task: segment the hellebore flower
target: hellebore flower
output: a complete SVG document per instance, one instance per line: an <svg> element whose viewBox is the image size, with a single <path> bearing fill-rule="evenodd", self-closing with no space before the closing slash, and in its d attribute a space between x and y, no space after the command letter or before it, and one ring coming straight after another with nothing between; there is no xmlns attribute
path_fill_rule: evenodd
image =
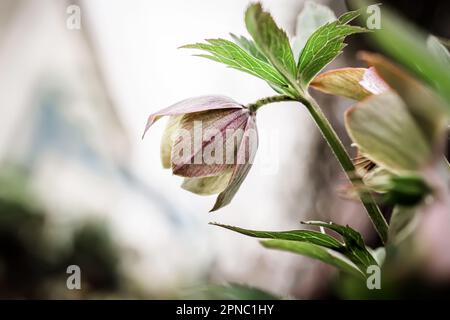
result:
<svg viewBox="0 0 450 320"><path fill-rule="evenodd" d="M258 138L254 112L231 99L223 96L203 96L184 100L150 115L144 133L160 118L164 116L170 116L161 143L161 158L163 167L172 169L173 174L184 177L182 188L197 194L204 195L219 194L215 204L211 211L214 211L230 203L249 171L253 162L258 144Z"/></svg>

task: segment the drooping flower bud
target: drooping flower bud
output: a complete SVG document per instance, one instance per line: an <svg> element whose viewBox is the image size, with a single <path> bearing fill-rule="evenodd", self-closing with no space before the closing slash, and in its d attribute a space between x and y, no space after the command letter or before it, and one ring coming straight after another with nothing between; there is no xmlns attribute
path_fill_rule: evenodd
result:
<svg viewBox="0 0 450 320"><path fill-rule="evenodd" d="M161 144L161 156L163 167L170 168L175 175L185 177L182 187L191 192L202 195L219 194L212 211L216 210L228 204L233 198L246 176L253 162L258 143L258 138L254 112L229 98L221 96L203 96L184 100L149 116L144 134L154 122L163 116L170 116Z"/></svg>

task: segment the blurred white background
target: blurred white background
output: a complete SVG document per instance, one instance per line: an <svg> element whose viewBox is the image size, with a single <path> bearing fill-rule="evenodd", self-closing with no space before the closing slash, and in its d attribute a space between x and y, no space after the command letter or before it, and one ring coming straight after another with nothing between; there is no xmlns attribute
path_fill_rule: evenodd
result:
<svg viewBox="0 0 450 320"><path fill-rule="evenodd" d="M196 52L177 48L181 45L219 37L229 38L228 32L246 35L243 15L249 1L198 1L94 0L78 2L52 0L30 1L2 1L0 24L0 92L0 158L1 162L25 165L29 170L33 189L51 213L55 225L69 225L84 215L98 215L111 226L114 238L126 252L123 264L127 272L143 289L164 294L211 280L216 283L239 282L262 288L281 295L292 294L293 284L299 278L299 264L305 269L317 266L287 253L269 251L259 246L258 241L207 225L212 221L254 229L296 229L311 204L301 203L295 211L285 203L300 183L308 193L309 168L307 159L318 134L306 111L296 103L284 103L261 108L257 119L260 136L260 144L255 165L232 203L217 213L207 213L214 203L214 197L202 197L186 192L179 187L182 180L160 166L159 145L165 119L155 125L143 141L141 137L148 114L188 97L209 94L223 94L245 104L274 93L264 81L191 55ZM262 2L291 37L295 27L295 19L303 4L295 0L273 0ZM81 30L67 30L67 7L70 3L81 7Z"/></svg>

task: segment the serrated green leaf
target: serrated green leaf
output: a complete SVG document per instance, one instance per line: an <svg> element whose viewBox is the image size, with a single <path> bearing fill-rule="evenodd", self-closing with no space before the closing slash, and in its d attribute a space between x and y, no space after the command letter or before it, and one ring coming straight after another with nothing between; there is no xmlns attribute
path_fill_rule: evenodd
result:
<svg viewBox="0 0 450 320"><path fill-rule="evenodd" d="M210 53L210 55L204 54L198 56L222 63L230 67L250 74L266 81L272 86L289 95L292 95L292 90L289 90L289 86L284 79L274 67L263 61L254 57L245 50L233 42L223 39L209 39L204 43L199 43L182 46L181 48L199 49Z"/></svg>
<svg viewBox="0 0 450 320"><path fill-rule="evenodd" d="M345 13L341 15L338 19L341 24L346 24L352 21L362 14L360 9L358 10L350 11Z"/></svg>
<svg viewBox="0 0 450 320"><path fill-rule="evenodd" d="M343 256L338 254L334 253L330 250L317 245L311 243L294 241L288 240L281 240L277 239L275 240L267 240L261 241L262 245L267 248L280 250L287 251L298 254L318 260L335 267L342 271L346 272L352 275L359 277L365 277L365 274L360 270L350 261Z"/></svg>
<svg viewBox="0 0 450 320"><path fill-rule="evenodd" d="M349 259L361 272L365 273L368 266L376 264L376 260L371 255L365 246L361 235L349 227L340 226L335 224L329 224L322 222L306 222L307 224L323 226L335 231L343 237L345 243L342 243L332 236L322 233L310 230L294 230L277 232L273 231L264 231L250 230L232 226L215 223L211 224L237 232L248 236L257 238L283 240L302 243L311 244L323 250L331 250L326 253L327 256L331 254L335 255L341 255Z"/></svg>
<svg viewBox="0 0 450 320"><path fill-rule="evenodd" d="M337 19L333 11L328 7L324 5L309 0L305 1L304 8L297 17L296 26L295 39L293 42L293 48L294 58L298 59L302 50L310 36L320 27L325 24L333 21Z"/></svg>
<svg viewBox="0 0 450 320"><path fill-rule="evenodd" d="M343 42L347 36L357 33L366 32L367 30L360 27L347 25L348 22L356 17L358 13L350 12L335 21L325 24L312 34L301 53L298 63L297 72L297 78L305 88L309 83L320 71L340 54L345 46Z"/></svg>
<svg viewBox="0 0 450 320"><path fill-rule="evenodd" d="M217 223L210 223L213 225L228 229L251 237L267 239L276 239L289 240L312 243L317 245L331 249L338 249L338 250L343 248L343 244L331 236L314 231L308 230L296 230L276 232L274 231L262 231L250 230L237 227L233 226L225 225Z"/></svg>
<svg viewBox="0 0 450 320"><path fill-rule="evenodd" d="M256 3L249 6L245 14L245 20L247 29L254 40L257 46L264 54L272 64L291 86L295 90L299 89L296 79L296 65L288 37L284 31L277 26L271 15L267 12L263 11L262 7L260 3Z"/></svg>
<svg viewBox="0 0 450 320"><path fill-rule="evenodd" d="M356 231L348 226L344 226L332 223L328 223L319 221L308 221L302 223L317 226L327 228L334 231L340 235L341 235L344 241L346 250L343 254L353 262L361 271L365 272L368 266L377 265L376 261L367 249L365 245L364 241L361 235Z"/></svg>
<svg viewBox="0 0 450 320"><path fill-rule="evenodd" d="M406 171L415 171L421 168L429 162L432 154L429 146L423 134L410 114L402 100L393 92L390 91L382 94L371 96L349 109L346 114L345 122L347 131L355 144L357 145L362 154L380 166L385 168L392 172L400 174Z"/></svg>
<svg viewBox="0 0 450 320"><path fill-rule="evenodd" d="M265 62L269 62L262 52L257 48L255 43L251 40L242 35L240 36L230 33L230 35L236 44L237 44L244 49L250 54L254 57Z"/></svg>

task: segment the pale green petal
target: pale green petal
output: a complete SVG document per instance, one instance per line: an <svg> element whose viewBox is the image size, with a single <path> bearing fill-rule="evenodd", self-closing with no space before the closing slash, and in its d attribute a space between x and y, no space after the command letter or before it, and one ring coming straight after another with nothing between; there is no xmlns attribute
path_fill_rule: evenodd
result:
<svg viewBox="0 0 450 320"><path fill-rule="evenodd" d="M217 194L221 192L226 188L228 184L232 174L232 170L230 170L223 174L217 176L207 177L203 177L185 178L181 186L185 190L201 195L208 195Z"/></svg>
<svg viewBox="0 0 450 320"><path fill-rule="evenodd" d="M438 38L432 35L429 35L427 39L427 47L436 57L439 60L443 63L448 65L449 63L450 65L450 54L449 52L444 45L440 42Z"/></svg>
<svg viewBox="0 0 450 320"><path fill-rule="evenodd" d="M392 244L398 244L404 240L408 238L415 229L417 225L417 217L416 213L418 209L414 207L408 207L396 206L393 211L390 221L389 236L389 242Z"/></svg>
<svg viewBox="0 0 450 320"><path fill-rule="evenodd" d="M171 116L168 121L161 140L161 148L160 153L162 165L166 169L171 167L171 162L172 140L172 135L177 129L181 119L182 115L177 116Z"/></svg>
<svg viewBox="0 0 450 320"><path fill-rule="evenodd" d="M363 176L363 181L365 185L374 190L381 193L386 191L386 185L388 185L392 176L393 176L392 173L385 169L380 167L376 167Z"/></svg>
<svg viewBox="0 0 450 320"><path fill-rule="evenodd" d="M446 106L445 102L431 90L402 69L384 57L378 54L362 53L361 58L366 61L369 65L374 66L377 72L383 79L401 98L404 102L409 112L421 130L430 145L436 150L442 149L442 138L445 133L449 122L449 118L445 110Z"/></svg>
<svg viewBox="0 0 450 320"><path fill-rule="evenodd" d="M377 164L395 173L400 173L404 171L412 171L419 170L431 160L431 149L424 136L421 130L416 123L403 102L394 92L390 91L385 93L367 98L349 110L346 115L346 127L349 134L352 139L359 148L362 154Z"/></svg>

